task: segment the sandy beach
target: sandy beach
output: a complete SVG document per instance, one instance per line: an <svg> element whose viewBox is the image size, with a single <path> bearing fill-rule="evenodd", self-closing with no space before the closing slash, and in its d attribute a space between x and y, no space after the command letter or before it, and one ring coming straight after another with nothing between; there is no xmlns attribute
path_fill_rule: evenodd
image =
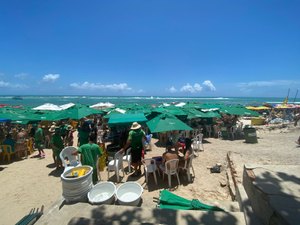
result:
<svg viewBox="0 0 300 225"><path fill-rule="evenodd" d="M237 180L241 182L243 165L247 163L256 164L265 164L288 165L300 164L300 148L295 143L300 134L300 126L289 125L284 127L279 127L272 129L267 126L262 126L257 129L258 140L258 144L249 144L242 140L234 140L234 141L211 138L204 139L204 151L200 152L193 162L195 173L192 183L188 183L185 174L180 175L181 183L177 188L177 180L172 178L172 186L176 187L173 193L189 199L196 198L203 202L226 201L232 200L227 183L226 173L227 167L227 154L229 153L234 162L235 168L237 172ZM46 211L50 209L51 205L61 199L62 190L60 178L61 171L56 171L51 154L52 150L46 149L46 158L42 159L33 157L36 152L27 159L17 161L7 164L1 161L0 168L0 178L1 186L0 205L1 217L0 224L14 224L30 211L33 208L38 208L44 205ZM167 187L167 178L163 182L162 177L158 177L158 186L154 185L154 181L152 177L148 178L151 185L147 186L143 175L136 179L144 187L143 200L143 204L154 208L155 204L151 199L159 196L159 190ZM155 145L156 140L153 140L152 147L152 151L148 152L145 157L159 156L164 152L164 148L160 148ZM216 164L221 162L222 168L221 173L212 173L206 168ZM126 174L122 179L121 183L133 179ZM101 172L102 180L107 180L107 171ZM110 180L116 182L116 177L111 174ZM125 171L128 164L124 163Z"/></svg>

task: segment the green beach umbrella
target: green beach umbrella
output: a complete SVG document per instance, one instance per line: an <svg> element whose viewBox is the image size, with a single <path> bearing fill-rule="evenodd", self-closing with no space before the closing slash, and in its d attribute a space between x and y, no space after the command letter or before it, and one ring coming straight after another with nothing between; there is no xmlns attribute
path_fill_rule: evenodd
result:
<svg viewBox="0 0 300 225"><path fill-rule="evenodd" d="M137 122L142 123L147 121L147 119L144 114L140 113L135 113L137 114L115 114L111 115L108 121L108 124L110 127L120 125L130 125L134 122Z"/></svg>
<svg viewBox="0 0 300 225"><path fill-rule="evenodd" d="M160 114L151 120L146 123L152 133L156 133L169 131L178 130L194 130L176 117L172 115L168 114Z"/></svg>
<svg viewBox="0 0 300 225"><path fill-rule="evenodd" d="M60 119L65 119L69 118L70 119L74 119L78 120L87 116L97 114L103 114L103 111L88 107L89 106L80 105L76 105L72 107L62 111L57 115L62 118Z"/></svg>
<svg viewBox="0 0 300 225"><path fill-rule="evenodd" d="M214 211L225 211L217 206L213 206L205 204L201 202L197 199L189 200L179 196L172 193L167 190L164 190L160 192L160 193L158 208L166 209L183 210L195 210Z"/></svg>

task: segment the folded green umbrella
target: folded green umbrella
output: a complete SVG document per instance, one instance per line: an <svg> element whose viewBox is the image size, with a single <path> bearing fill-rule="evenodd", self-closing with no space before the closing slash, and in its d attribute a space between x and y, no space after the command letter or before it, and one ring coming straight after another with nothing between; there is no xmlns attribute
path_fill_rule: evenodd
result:
<svg viewBox="0 0 300 225"><path fill-rule="evenodd" d="M218 207L214 206L212 206L202 203L198 200L197 199L189 200L179 196L172 193L167 190L164 190L160 192L158 207L159 208L180 210L197 210L216 211L224 211L224 210Z"/></svg>

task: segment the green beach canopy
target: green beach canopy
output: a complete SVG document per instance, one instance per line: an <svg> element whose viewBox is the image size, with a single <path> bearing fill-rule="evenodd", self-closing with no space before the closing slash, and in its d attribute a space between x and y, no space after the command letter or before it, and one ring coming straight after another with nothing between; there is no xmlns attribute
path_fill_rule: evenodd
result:
<svg viewBox="0 0 300 225"><path fill-rule="evenodd" d="M108 121L108 125L110 126L123 125L130 125L134 122L137 122L142 123L147 121L147 119L144 114L140 113L135 113L137 114L112 114L109 119Z"/></svg>
<svg viewBox="0 0 300 225"><path fill-rule="evenodd" d="M172 115L168 114L160 114L151 120L146 123L152 133L156 133L169 131L178 130L194 130L176 117Z"/></svg>
<svg viewBox="0 0 300 225"><path fill-rule="evenodd" d="M59 116L61 119L65 119L69 118L70 119L74 119L78 120L90 115L99 114L103 114L103 111L88 107L89 106L80 105L76 105L72 107L62 111L60 111Z"/></svg>
<svg viewBox="0 0 300 225"><path fill-rule="evenodd" d="M238 106L225 106L220 109L220 112L233 115L244 116L257 116L261 115L259 113L248 109L244 107Z"/></svg>
<svg viewBox="0 0 300 225"><path fill-rule="evenodd" d="M184 210L196 210L215 211L225 211L217 206L213 206L205 204L196 199L190 200L184 198L179 196L172 193L167 190L164 190L160 192L158 207L158 208L165 209Z"/></svg>

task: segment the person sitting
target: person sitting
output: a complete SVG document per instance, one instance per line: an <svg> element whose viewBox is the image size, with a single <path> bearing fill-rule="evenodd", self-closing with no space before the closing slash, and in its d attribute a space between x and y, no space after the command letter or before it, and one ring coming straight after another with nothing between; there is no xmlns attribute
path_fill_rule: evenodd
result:
<svg viewBox="0 0 300 225"><path fill-rule="evenodd" d="M6 137L3 142L3 145L10 145L13 153L14 151L15 153L15 147L14 149L15 145L15 140L12 139L12 135L11 134L7 134Z"/></svg>
<svg viewBox="0 0 300 225"><path fill-rule="evenodd" d="M188 137L185 138L185 147L184 152L182 157L179 157L179 167L184 167L185 163L186 159L187 161L188 159L191 154L193 154L193 150L191 144L192 146L192 132L190 132Z"/></svg>
<svg viewBox="0 0 300 225"><path fill-rule="evenodd" d="M179 159L178 152L179 151L173 150L172 151L173 146L170 142L169 144L167 144L166 152L164 154L163 152L162 159L162 165L165 165L166 162L173 159Z"/></svg>

